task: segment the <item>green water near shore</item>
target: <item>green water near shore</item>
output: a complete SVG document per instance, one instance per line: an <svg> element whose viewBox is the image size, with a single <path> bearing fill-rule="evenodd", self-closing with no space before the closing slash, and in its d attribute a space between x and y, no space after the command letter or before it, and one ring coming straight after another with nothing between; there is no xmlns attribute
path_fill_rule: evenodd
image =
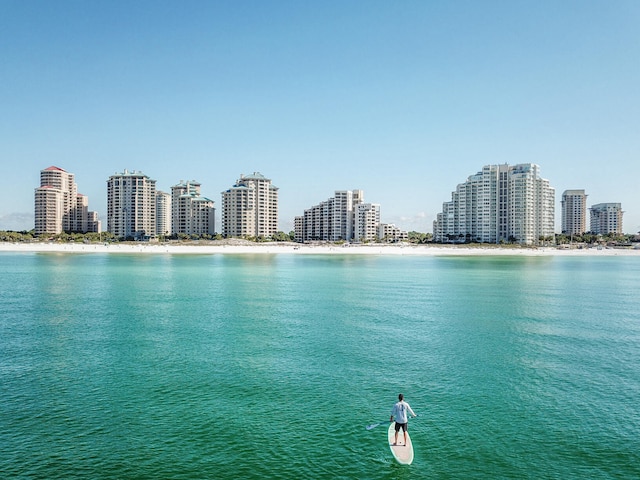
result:
<svg viewBox="0 0 640 480"><path fill-rule="evenodd" d="M640 263L635 257L451 257L243 255L0 254L3 281L0 292L0 394L4 404L0 412L0 476L17 478L640 478ZM365 425L386 419L400 390L420 416L410 423L416 458L410 467L395 465L387 446L384 426L367 432Z"/></svg>

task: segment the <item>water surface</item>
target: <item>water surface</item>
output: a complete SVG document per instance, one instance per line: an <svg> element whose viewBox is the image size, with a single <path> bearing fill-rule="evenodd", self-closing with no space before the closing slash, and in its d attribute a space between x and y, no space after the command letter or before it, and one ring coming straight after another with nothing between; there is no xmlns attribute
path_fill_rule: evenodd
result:
<svg viewBox="0 0 640 480"><path fill-rule="evenodd" d="M0 476L19 478L559 478L640 478L640 262L635 257L448 257L265 255L0 254L3 279L0 289L0 394ZM421 416L409 423L415 449L415 462L407 468L395 464L387 447L385 427L366 431L365 425L386 419L399 391Z"/></svg>

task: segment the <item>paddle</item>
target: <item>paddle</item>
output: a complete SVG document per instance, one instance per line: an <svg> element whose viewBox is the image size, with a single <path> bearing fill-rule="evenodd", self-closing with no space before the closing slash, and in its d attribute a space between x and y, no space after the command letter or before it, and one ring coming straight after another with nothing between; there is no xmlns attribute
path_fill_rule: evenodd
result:
<svg viewBox="0 0 640 480"><path fill-rule="evenodd" d="M370 430L375 428L383 424L388 424L391 422L387 421L385 421L381 422L372 424L366 426L366 430Z"/></svg>

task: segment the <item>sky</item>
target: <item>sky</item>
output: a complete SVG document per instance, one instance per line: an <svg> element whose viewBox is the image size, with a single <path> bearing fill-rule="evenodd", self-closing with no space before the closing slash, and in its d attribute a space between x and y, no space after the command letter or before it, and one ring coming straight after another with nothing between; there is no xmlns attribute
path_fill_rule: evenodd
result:
<svg viewBox="0 0 640 480"><path fill-rule="evenodd" d="M126 170L141 171L157 181L157 189L167 191L181 180L200 181L203 195L215 201L219 211L222 193L244 175L260 172L279 188L279 226L285 233L293 229L293 217L333 196L336 190L363 189L365 201L381 205L381 220L409 231L432 232L432 222L457 185L489 164L536 163L556 192L556 230L560 232L560 198L565 189L586 189L588 206L608 202L622 203L624 233L640 232L640 2L633 0L390 1L386 0L261 1L0 0L0 183L0 230L33 229L34 191L39 185L41 170L53 165L74 173L79 192L88 196L90 209L98 212L106 230L106 183L110 175Z"/></svg>

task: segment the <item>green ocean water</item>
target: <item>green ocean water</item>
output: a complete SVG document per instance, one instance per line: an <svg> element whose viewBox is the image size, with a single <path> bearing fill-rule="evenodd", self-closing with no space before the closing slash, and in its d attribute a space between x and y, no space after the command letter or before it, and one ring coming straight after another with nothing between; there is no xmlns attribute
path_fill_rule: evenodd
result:
<svg viewBox="0 0 640 480"><path fill-rule="evenodd" d="M278 478L297 479L640 478L640 259L631 257L469 257L250 255L0 254L0 402L0 478L102 478L135 479ZM388 449L385 426L366 431L367 424L386 420L400 391L420 417L409 422L416 455L411 467L396 465Z"/></svg>

